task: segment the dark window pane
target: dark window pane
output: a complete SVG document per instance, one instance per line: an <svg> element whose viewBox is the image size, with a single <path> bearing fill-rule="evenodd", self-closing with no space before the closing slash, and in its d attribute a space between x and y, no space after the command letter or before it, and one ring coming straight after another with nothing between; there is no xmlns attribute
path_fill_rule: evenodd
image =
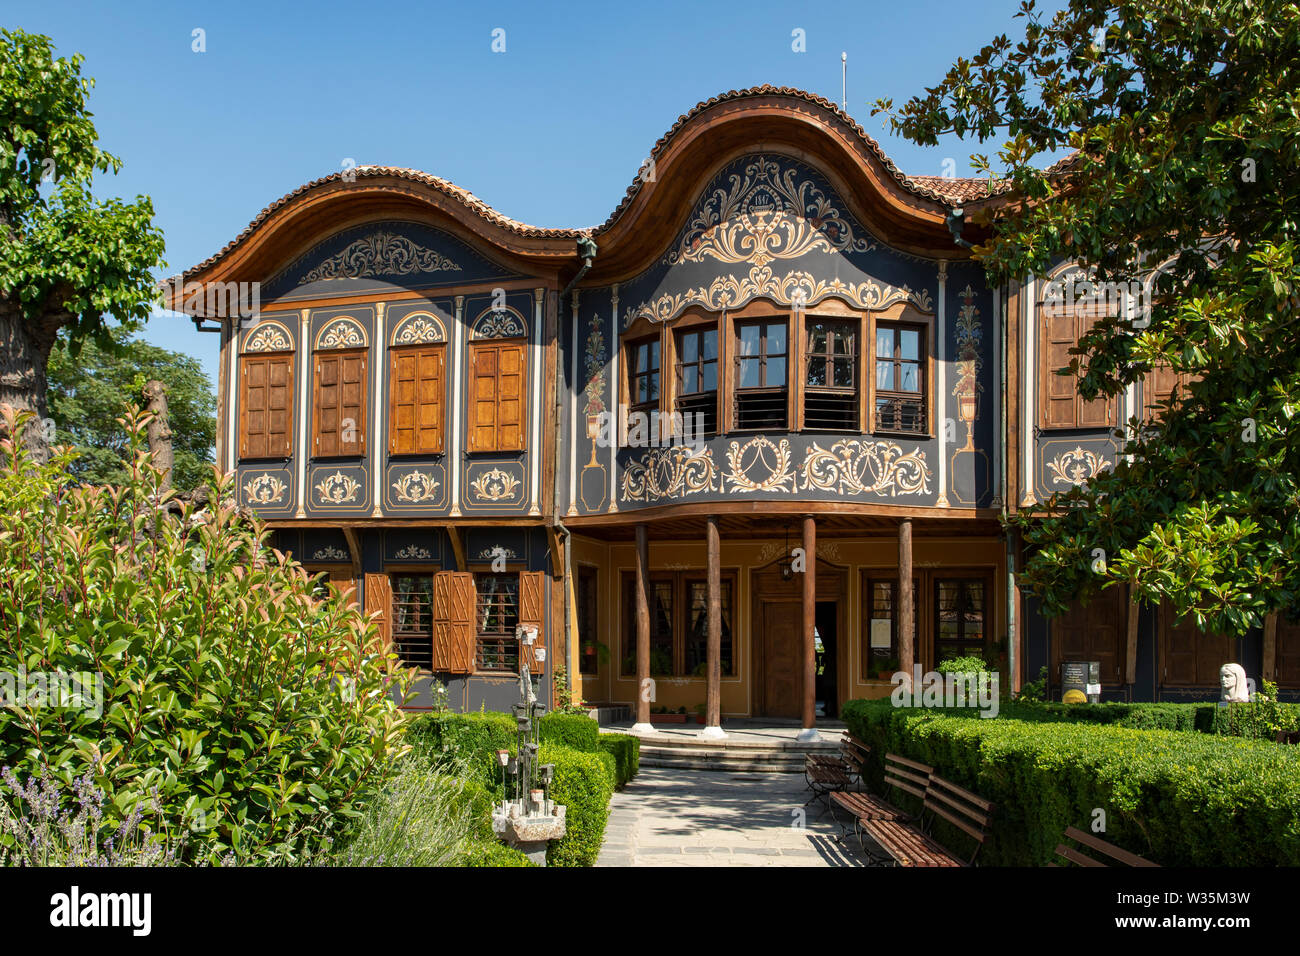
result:
<svg viewBox="0 0 1300 956"><path fill-rule="evenodd" d="M699 333L689 333L683 336L682 343L682 360L685 362L694 362L698 359L699 347Z"/></svg>
<svg viewBox="0 0 1300 956"><path fill-rule="evenodd" d="M703 383L700 391L713 391L717 389L717 367L715 362L704 366L703 371Z"/></svg>

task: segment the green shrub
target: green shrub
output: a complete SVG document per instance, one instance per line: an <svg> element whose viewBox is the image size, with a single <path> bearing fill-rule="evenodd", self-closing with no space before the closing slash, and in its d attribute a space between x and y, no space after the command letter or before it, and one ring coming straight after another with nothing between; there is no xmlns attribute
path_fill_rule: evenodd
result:
<svg viewBox="0 0 1300 956"><path fill-rule="evenodd" d="M989 669L982 657L975 655L945 659L938 664L936 671L941 674L954 673L987 672Z"/></svg>
<svg viewBox="0 0 1300 956"><path fill-rule="evenodd" d="M991 839L979 857L985 864L1040 865L1050 862L1066 825L1087 829L1097 807L1106 812L1105 839L1166 866L1300 865L1300 748L1205 734L1050 721L1032 722L1008 718L986 719L891 706L889 700L847 702L842 715L851 732L872 746L866 779L880 793L884 753L894 752L934 766L938 773L996 803Z"/></svg>
<svg viewBox="0 0 1300 956"><path fill-rule="evenodd" d="M599 732L599 727L596 721L585 715L581 715L553 712L542 716L539 725L539 734L541 743L555 743L584 752L596 752L599 748L597 740Z"/></svg>
<svg viewBox="0 0 1300 956"><path fill-rule="evenodd" d="M632 734L600 733L598 740L600 747L614 757L616 772L616 786L621 789L635 776L639 769L639 738Z"/></svg>
<svg viewBox="0 0 1300 956"><path fill-rule="evenodd" d="M546 860L550 866L592 866L598 857L608 816L608 805L615 786L614 757L606 752L586 753L556 744L546 744L541 747L539 755L541 762L555 764L555 776L549 792L554 801L566 807L566 836L549 844Z"/></svg>
<svg viewBox="0 0 1300 956"><path fill-rule="evenodd" d="M172 846L187 833L183 862L287 862L298 860L316 842L341 833L367 806L384 770L401 751L404 717L389 696L402 679L390 664L364 652L375 632L358 610L333 593L321 600L301 566L265 546L266 529L234 507L232 478L215 479L202 514L189 503L172 511L158 506L159 473L142 450L144 419L134 412L128 419L130 468L124 487L77 487L67 478L72 456L58 452L47 465L35 464L12 437L0 443L0 672L13 678L0 719L0 762L25 779L47 770L65 792L87 775L106 798L100 825L109 833L147 804L158 834ZM95 701L17 699L17 674L97 675ZM9 417L0 433L23 428Z"/></svg>
<svg viewBox="0 0 1300 956"><path fill-rule="evenodd" d="M518 732L515 719L507 714L487 711L467 714L444 712L428 713L415 718L408 732L408 738L414 745L426 748L440 764L461 767L470 778L483 784L498 798L502 792L503 772L495 754L499 749L516 753Z"/></svg>
<svg viewBox="0 0 1300 956"><path fill-rule="evenodd" d="M1017 699L1002 706L999 716L1033 722L1054 722L1108 724L1139 729L1156 729L1189 732L1197 731L1210 732L1214 705L1164 702L1116 702L1067 704L1059 702L1036 702Z"/></svg>

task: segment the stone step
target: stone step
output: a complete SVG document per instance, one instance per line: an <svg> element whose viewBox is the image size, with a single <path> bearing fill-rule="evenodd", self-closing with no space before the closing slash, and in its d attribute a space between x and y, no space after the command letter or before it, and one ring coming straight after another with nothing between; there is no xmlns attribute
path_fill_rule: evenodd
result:
<svg viewBox="0 0 1300 956"><path fill-rule="evenodd" d="M649 745L643 742L640 751L640 766L659 767L727 772L803 773L806 753L770 747L720 748L714 747L663 745L657 744Z"/></svg>

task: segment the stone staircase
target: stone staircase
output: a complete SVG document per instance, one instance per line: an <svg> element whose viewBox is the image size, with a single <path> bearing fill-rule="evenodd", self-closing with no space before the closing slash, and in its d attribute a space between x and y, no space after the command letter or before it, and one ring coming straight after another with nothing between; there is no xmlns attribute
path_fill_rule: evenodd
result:
<svg viewBox="0 0 1300 956"><path fill-rule="evenodd" d="M641 767L660 767L734 773L803 773L806 755L813 753L833 753L838 751L841 725L820 727L822 740L814 742L801 742L794 739L799 727L763 729L753 727L733 728L723 724L729 736L723 740L703 739L693 732L641 734L640 763ZM606 731L629 732L625 727L605 727Z"/></svg>

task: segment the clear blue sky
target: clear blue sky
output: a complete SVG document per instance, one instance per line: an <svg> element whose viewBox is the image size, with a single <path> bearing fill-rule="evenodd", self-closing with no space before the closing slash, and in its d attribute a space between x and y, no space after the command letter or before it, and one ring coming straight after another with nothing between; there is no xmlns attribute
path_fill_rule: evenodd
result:
<svg viewBox="0 0 1300 956"><path fill-rule="evenodd" d="M84 73L97 80L90 103L103 147L124 159L124 171L97 184L99 195L151 195L165 239L169 275L205 259L235 236L264 206L308 180L339 170L342 160L418 168L452 180L514 219L542 226L580 227L598 224L614 209L654 142L695 103L727 90L768 83L802 88L840 101L840 51L848 52L847 108L907 173L940 175L949 156L962 176L975 145L954 141L926 151L886 135L869 108L878 96L902 101L936 83L956 57L970 55L999 32L1018 37L1024 23L1013 19L1018 0L910 0L797 3L784 2L522 3L318 2L313 4L132 2L4 1L0 24L51 35L61 55L85 54ZM151 342L198 357L215 382L217 340L177 317L157 317L144 333ZM505 29L506 53L491 52L493 29ZM803 29L807 52L792 52L792 30ZM192 52L195 28L205 30L206 53Z"/></svg>

